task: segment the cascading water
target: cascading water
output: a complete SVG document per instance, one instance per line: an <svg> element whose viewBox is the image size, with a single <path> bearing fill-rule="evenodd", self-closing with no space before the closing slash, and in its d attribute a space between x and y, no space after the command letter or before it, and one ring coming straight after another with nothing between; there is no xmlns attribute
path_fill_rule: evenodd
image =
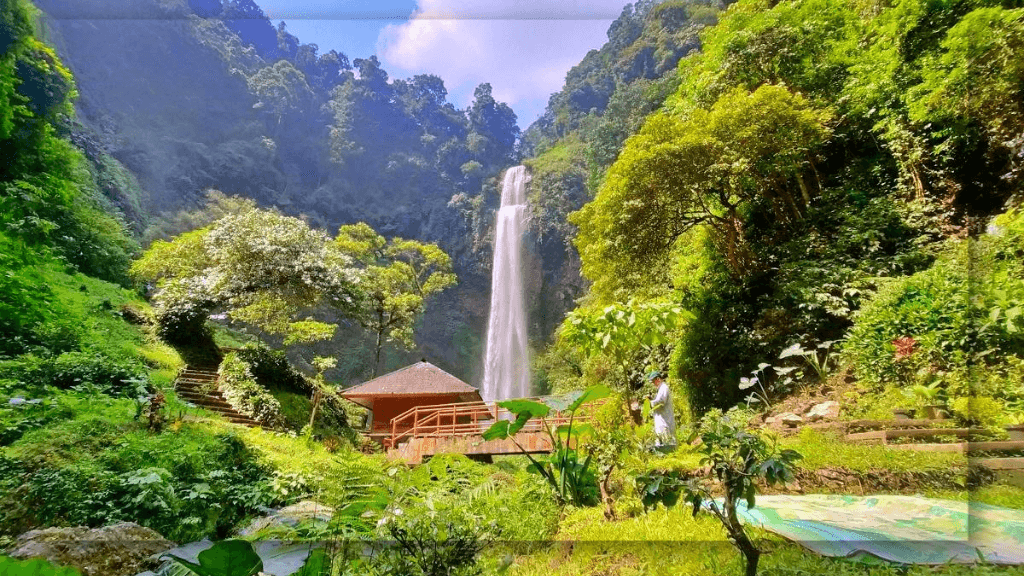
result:
<svg viewBox="0 0 1024 576"><path fill-rule="evenodd" d="M497 215L492 276L492 287L482 394L485 402L529 396L529 354L527 346L526 314L523 290L522 265L522 238L526 222L526 184L530 178L524 165L507 169L503 182L500 208Z"/></svg>

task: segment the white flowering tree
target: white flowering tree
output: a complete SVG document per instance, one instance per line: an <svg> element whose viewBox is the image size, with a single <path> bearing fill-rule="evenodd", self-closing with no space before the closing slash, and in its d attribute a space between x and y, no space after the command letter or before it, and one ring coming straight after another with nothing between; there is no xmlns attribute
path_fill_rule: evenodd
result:
<svg viewBox="0 0 1024 576"><path fill-rule="evenodd" d="M283 337L286 344L315 341L330 338L337 327L302 315L303 311L329 298L334 307L353 315L359 305L357 286L360 274L349 257L337 249L324 232L312 229L304 221L269 210L263 210L244 203L235 211L219 218L207 227L180 235L168 241L155 241L132 268L135 277L155 284L154 300L165 336L182 339L199 330L210 312L221 309L231 318L254 326L261 334L275 334Z"/></svg>

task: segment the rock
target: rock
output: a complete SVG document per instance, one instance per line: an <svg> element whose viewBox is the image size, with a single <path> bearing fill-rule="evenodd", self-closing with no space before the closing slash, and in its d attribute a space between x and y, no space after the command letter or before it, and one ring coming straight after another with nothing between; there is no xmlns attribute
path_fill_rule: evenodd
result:
<svg viewBox="0 0 1024 576"><path fill-rule="evenodd" d="M800 416L796 414L792 413L784 413L777 417L779 422L786 426L791 428L795 427L804 422L804 419Z"/></svg>
<svg viewBox="0 0 1024 576"><path fill-rule="evenodd" d="M812 407L805 415L807 421L814 422L825 419L830 420L837 418L840 410L840 406L838 402L834 401L826 401Z"/></svg>
<svg viewBox="0 0 1024 576"><path fill-rule="evenodd" d="M333 517L334 509L311 500L306 500L283 508L267 516L255 519L247 526L240 531L238 535L248 536L271 527L292 527L302 521L316 519L328 521Z"/></svg>
<svg viewBox="0 0 1024 576"><path fill-rule="evenodd" d="M157 566L153 559L154 555L172 549L176 545L153 530L131 523L120 523L92 530L86 527L50 528L30 531L18 536L8 555L17 559L42 558L56 565L76 567L85 576L130 576Z"/></svg>

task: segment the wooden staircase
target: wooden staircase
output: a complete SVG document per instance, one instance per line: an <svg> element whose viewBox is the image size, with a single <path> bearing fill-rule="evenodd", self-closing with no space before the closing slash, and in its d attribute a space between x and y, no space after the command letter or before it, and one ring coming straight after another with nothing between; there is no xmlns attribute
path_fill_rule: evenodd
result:
<svg viewBox="0 0 1024 576"><path fill-rule="evenodd" d="M252 427L260 427L259 423L247 416L240 413L229 404L217 388L218 373L216 367L186 366L177 376L174 385L175 392L180 399L184 401L218 414L231 423Z"/></svg>

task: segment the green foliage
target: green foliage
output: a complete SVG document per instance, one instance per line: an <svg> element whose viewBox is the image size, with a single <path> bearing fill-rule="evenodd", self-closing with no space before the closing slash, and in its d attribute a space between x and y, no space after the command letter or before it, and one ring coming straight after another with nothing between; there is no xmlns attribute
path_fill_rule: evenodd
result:
<svg viewBox="0 0 1024 576"><path fill-rule="evenodd" d="M829 114L813 109L803 97L779 86L764 85L751 93L737 89L724 94L707 112L695 110L690 118L679 119L663 113L650 116L640 134L630 140L611 169L596 199L571 218L581 228L576 243L582 257L584 274L590 278L628 274L630 270L643 269L665 256L681 234L696 225L708 223L715 232L715 242L723 249L729 269L737 276L747 272L753 264L744 236L741 214L753 202L766 202L780 222L800 221L811 201L808 181L817 153L830 134L825 124Z"/></svg>
<svg viewBox="0 0 1024 576"><path fill-rule="evenodd" d="M14 535L34 527L60 524L98 526L120 521L136 521L174 540L185 541L208 536L223 537L243 519L275 501L269 489L267 468L257 462L256 455L235 437L213 435L206 427L174 425L157 435L131 419L135 409L130 401L106 401L60 397L62 416L44 427L27 431L0 456L3 478L0 482L1 522L4 534Z"/></svg>
<svg viewBox="0 0 1024 576"><path fill-rule="evenodd" d="M225 399L239 412L267 426L274 427L279 425L281 420L280 404L275 397L257 382L251 371L250 365L239 357L238 353L232 352L224 357L218 370L218 385Z"/></svg>
<svg viewBox="0 0 1024 576"><path fill-rule="evenodd" d="M578 347L587 356L606 355L620 371L616 384L625 394L628 404L631 400L636 383L630 380L631 368L636 368L637 360L645 354L649 355L657 348L668 344L672 335L689 315L680 308L672 304L654 303L639 303L631 301L625 304L610 305L597 312L577 310L566 319L560 334L561 339Z"/></svg>
<svg viewBox="0 0 1024 576"><path fill-rule="evenodd" d="M730 406L740 399L736 383L757 365L772 362L788 344L842 340L863 303L893 278L913 275L930 266L942 238L964 233L965 215L990 215L1016 188L1022 171L1016 158L1020 68L1013 56L1020 41L1020 8L1003 8L987 3L910 1L867 8L862 3L809 0L773 4L754 0L735 3L702 33L702 51L680 61L678 89L625 145L604 178L595 199L571 218L581 228L576 239L584 275L592 281L589 304L672 299L695 314L673 341L673 370L686 382L693 410ZM928 274L948 288L949 301L920 299L921 323L936 322L952 332L943 335L920 326L938 340L920 345L945 358L893 366L891 341L911 334L880 335L873 350L860 349L855 372L876 382L880 377L929 386L935 378L959 382L968 355L987 353L985 365L1003 375L1002 350L1016 350L1017 313L1015 286L996 265L994 290L983 289L985 303L977 307L954 294L966 294L962 262ZM658 285L669 275L676 292ZM981 327L978 334L968 334L970 321ZM986 240L979 251L999 250Z"/></svg>
<svg viewBox="0 0 1024 576"><path fill-rule="evenodd" d="M231 539L218 542L198 555L198 563L193 563L178 557L171 555L171 559L199 576L254 576L263 570L263 561L255 551L249 541Z"/></svg>
<svg viewBox="0 0 1024 576"><path fill-rule="evenodd" d="M72 112L72 101L76 95L72 77L51 49L36 38L29 22L32 7L21 0L11 0L0 6L1 33L0 44L7 46L0 56L0 149L9 160L0 173L0 231L21 245L22 258L30 250L44 255L51 252L82 272L116 282L124 282L128 263L136 248L115 210L107 206L89 171L84 155L59 135L58 128Z"/></svg>
<svg viewBox="0 0 1024 576"><path fill-rule="evenodd" d="M937 141L936 152L943 155L954 154L974 137L972 127L979 127L992 147L1002 148L1019 135L1019 126L1024 116L1024 109L1021 105L1024 69L1018 56L1024 47L1024 9L1010 9L993 6L978 8L968 13L947 32L937 53L925 58L922 64L922 81L911 94L909 105L911 119L927 126L933 123L941 127L933 133Z"/></svg>
<svg viewBox="0 0 1024 576"><path fill-rule="evenodd" d="M967 396L971 392L959 376L965 374L971 362L981 362L999 372L1021 353L1020 327L1017 320L1019 298L1024 297L1024 279L1016 263L1005 258L1017 250L1011 237L988 235L976 241L954 242L930 269L884 284L858 315L844 349L859 378L875 385L890 384L902 386L917 384L929 385L938 378L953 395ZM1012 214L998 221L1011 223L1020 218Z"/></svg>
<svg viewBox="0 0 1024 576"><path fill-rule="evenodd" d="M439 515L426 516L390 516L384 526L385 536L395 544L384 548L371 557L368 567L359 566L368 573L377 576L476 576L482 574L482 570L476 563L477 556L483 548L489 535L493 539L497 534L483 535L473 527L461 525Z"/></svg>
<svg viewBox="0 0 1024 576"><path fill-rule="evenodd" d="M135 398L148 388L142 363L136 358L112 356L103 350L85 349L65 352L55 356L42 358L32 355L23 355L16 360L0 363L0 378L10 378L19 382L26 387L39 389L51 386L60 389L70 389L80 387L98 391L113 396Z"/></svg>
<svg viewBox="0 0 1024 576"><path fill-rule="evenodd" d="M43 559L35 559L23 561L17 561L0 555L0 574L7 576L79 576L79 572L73 568L69 567L59 567L55 566Z"/></svg>
<svg viewBox="0 0 1024 576"><path fill-rule="evenodd" d="M719 411L709 411L702 419L693 437L700 439L701 464L710 468L712 474L719 482L723 495L721 503L711 498L714 492L708 484L695 481L685 485L686 501L692 508L694 517L702 510L707 510L720 521L728 533L731 541L745 556L747 576L755 576L761 552L747 535L736 514L736 504L743 499L748 509L754 508L758 480L762 480L769 486L792 481L794 464L802 455L792 450L779 448L775 442L755 433L751 433Z"/></svg>
<svg viewBox="0 0 1024 576"><path fill-rule="evenodd" d="M321 322L298 318L300 311L328 297L343 311L350 311L354 305L356 279L347 258L330 248L326 235L309 227L305 222L273 212L257 209L252 202L241 205L206 228L180 235L170 242L156 241L132 267L135 277L157 283L154 299L164 330L187 338L200 327L208 311L218 307L226 308L230 317L252 324L260 331L298 340L324 337L332 327Z"/></svg>
<svg viewBox="0 0 1024 576"><path fill-rule="evenodd" d="M586 403L605 398L611 393L604 385L559 397L549 397L543 402L528 400L509 400L497 403L516 416L515 421L501 420L494 423L482 434L483 440L510 439L531 462L529 470L542 476L555 491L556 497L561 504L585 505L594 499L593 488L594 478L590 466L594 454L587 455L581 462L580 454L575 445L579 443L581 438L593 432L593 426L584 423L573 424L578 409ZM515 436L531 419L539 419L541 427L549 436L553 450L550 456L534 458L516 441ZM569 422L554 429L544 420L551 410L569 414Z"/></svg>
<svg viewBox="0 0 1024 576"><path fill-rule="evenodd" d="M376 376L380 361L380 353L385 342L393 342L407 348L414 346L413 331L415 323L423 312L426 299L457 283L450 257L436 245L398 238L386 241L365 223L341 226L333 244L340 253L363 265L360 287L366 300L356 315L357 321L376 336L373 376Z"/></svg>

